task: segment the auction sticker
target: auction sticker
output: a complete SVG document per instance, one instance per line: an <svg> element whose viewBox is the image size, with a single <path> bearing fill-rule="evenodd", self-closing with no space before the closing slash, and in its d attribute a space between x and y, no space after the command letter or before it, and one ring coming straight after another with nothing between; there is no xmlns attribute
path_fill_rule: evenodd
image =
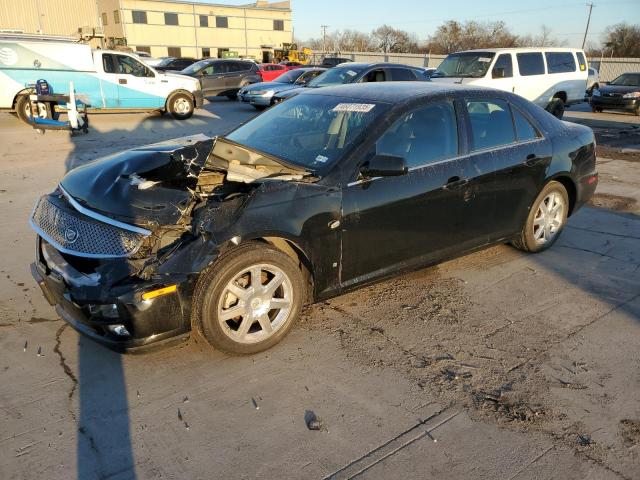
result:
<svg viewBox="0 0 640 480"><path fill-rule="evenodd" d="M330 111L337 112L351 112L366 113L372 110L375 106L375 104L353 103L339 103Z"/></svg>

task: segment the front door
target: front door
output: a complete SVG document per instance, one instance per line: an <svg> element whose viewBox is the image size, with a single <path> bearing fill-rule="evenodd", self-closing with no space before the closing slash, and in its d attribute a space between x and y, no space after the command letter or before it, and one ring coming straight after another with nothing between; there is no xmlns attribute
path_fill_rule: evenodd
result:
<svg viewBox="0 0 640 480"><path fill-rule="evenodd" d="M221 61L214 61L200 71L200 80L204 95L215 95L225 90L225 74L227 71L227 62Z"/></svg>
<svg viewBox="0 0 640 480"><path fill-rule="evenodd" d="M423 106L404 114L382 135L369 155L380 154L402 156L409 167L408 173L402 176L367 179L360 178L343 188L343 247L341 280L344 288L397 270L434 261L449 256L473 243L484 243L487 237L475 238L476 232L469 228L479 210L493 207L493 197L473 196L473 189L482 190L464 176L470 158L464 155L466 146L458 132L458 116L453 101L444 100ZM475 177L485 181L493 166L489 165L479 170Z"/></svg>
<svg viewBox="0 0 640 480"><path fill-rule="evenodd" d="M158 108L164 106L165 98L158 92L159 86L158 82L153 71L136 59L130 56L118 54L114 56L117 61L118 75L117 73L119 108L130 108L134 109L145 108Z"/></svg>

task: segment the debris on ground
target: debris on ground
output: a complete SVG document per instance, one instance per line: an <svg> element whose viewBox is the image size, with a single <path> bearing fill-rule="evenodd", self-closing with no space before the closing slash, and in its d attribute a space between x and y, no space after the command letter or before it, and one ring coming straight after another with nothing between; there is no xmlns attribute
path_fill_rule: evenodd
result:
<svg viewBox="0 0 640 480"><path fill-rule="evenodd" d="M305 422L309 430L316 431L321 430L322 426L321 420L318 418L314 412L310 410L305 410Z"/></svg>

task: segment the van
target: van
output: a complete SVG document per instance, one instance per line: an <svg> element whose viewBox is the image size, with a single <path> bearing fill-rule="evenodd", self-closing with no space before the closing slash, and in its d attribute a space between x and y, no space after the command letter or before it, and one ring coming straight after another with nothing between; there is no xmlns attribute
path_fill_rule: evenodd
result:
<svg viewBox="0 0 640 480"><path fill-rule="evenodd" d="M446 57L431 76L431 81L443 83L455 83L478 86L484 86L515 93L544 108L558 118L562 118L566 106L583 101L588 77L588 66L584 52L580 49L568 48L496 48L464 51L451 54Z"/></svg>
<svg viewBox="0 0 640 480"><path fill-rule="evenodd" d="M74 85L77 99L87 104L89 111L129 112L134 111L153 111L170 112L174 118L182 120L190 117L196 108L202 106L203 98L199 80L187 76L159 72L144 63L134 54L120 51L92 50L89 45L73 42L65 37L41 37L34 35L16 35L2 34L0 38L0 109L16 112L21 119L30 124L31 113L29 97L37 80L44 79L50 84L53 93L68 93L70 80ZM41 112L53 112L53 105L47 105Z"/></svg>

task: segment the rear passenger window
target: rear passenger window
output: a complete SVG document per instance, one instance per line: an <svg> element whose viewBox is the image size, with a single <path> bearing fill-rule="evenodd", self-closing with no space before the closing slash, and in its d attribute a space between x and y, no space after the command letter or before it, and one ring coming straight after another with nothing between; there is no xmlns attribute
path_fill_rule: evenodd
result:
<svg viewBox="0 0 640 480"><path fill-rule="evenodd" d="M585 71L587 67L587 63L584 54L581 52L577 52L576 54L580 71Z"/></svg>
<svg viewBox="0 0 640 480"><path fill-rule="evenodd" d="M492 73L492 78L509 78L513 76L512 59L510 54L501 54L498 58L493 68Z"/></svg>
<svg viewBox="0 0 640 480"><path fill-rule="evenodd" d="M455 110L452 102L439 102L415 110L405 115L391 126L376 143L376 153L403 157L408 167L422 166L436 161L454 157L458 155L458 137Z"/></svg>
<svg viewBox="0 0 640 480"><path fill-rule="evenodd" d="M361 81L364 82L382 82L387 81L387 79L384 71L382 70L374 70L365 75Z"/></svg>
<svg viewBox="0 0 640 480"><path fill-rule="evenodd" d="M416 81L416 76L413 71L408 69L396 68L392 68L391 73L392 81Z"/></svg>
<svg viewBox="0 0 640 480"><path fill-rule="evenodd" d="M523 76L540 75L545 73L544 63L543 60L542 53L536 52L529 53L519 53L516 55L518 63L519 73Z"/></svg>
<svg viewBox="0 0 640 480"><path fill-rule="evenodd" d="M518 141L522 142L537 139L538 135L537 131L531 124L517 109L512 106L511 108L513 115L516 132Z"/></svg>
<svg viewBox="0 0 640 480"><path fill-rule="evenodd" d="M472 135L473 139L472 144L474 151L508 144L515 142L515 135L513 123L507 102L497 99L492 100L468 100L466 103L472 130Z"/></svg>
<svg viewBox="0 0 640 480"><path fill-rule="evenodd" d="M549 74L558 73L576 72L576 64L572 52L546 52L545 54L547 65L547 70Z"/></svg>

